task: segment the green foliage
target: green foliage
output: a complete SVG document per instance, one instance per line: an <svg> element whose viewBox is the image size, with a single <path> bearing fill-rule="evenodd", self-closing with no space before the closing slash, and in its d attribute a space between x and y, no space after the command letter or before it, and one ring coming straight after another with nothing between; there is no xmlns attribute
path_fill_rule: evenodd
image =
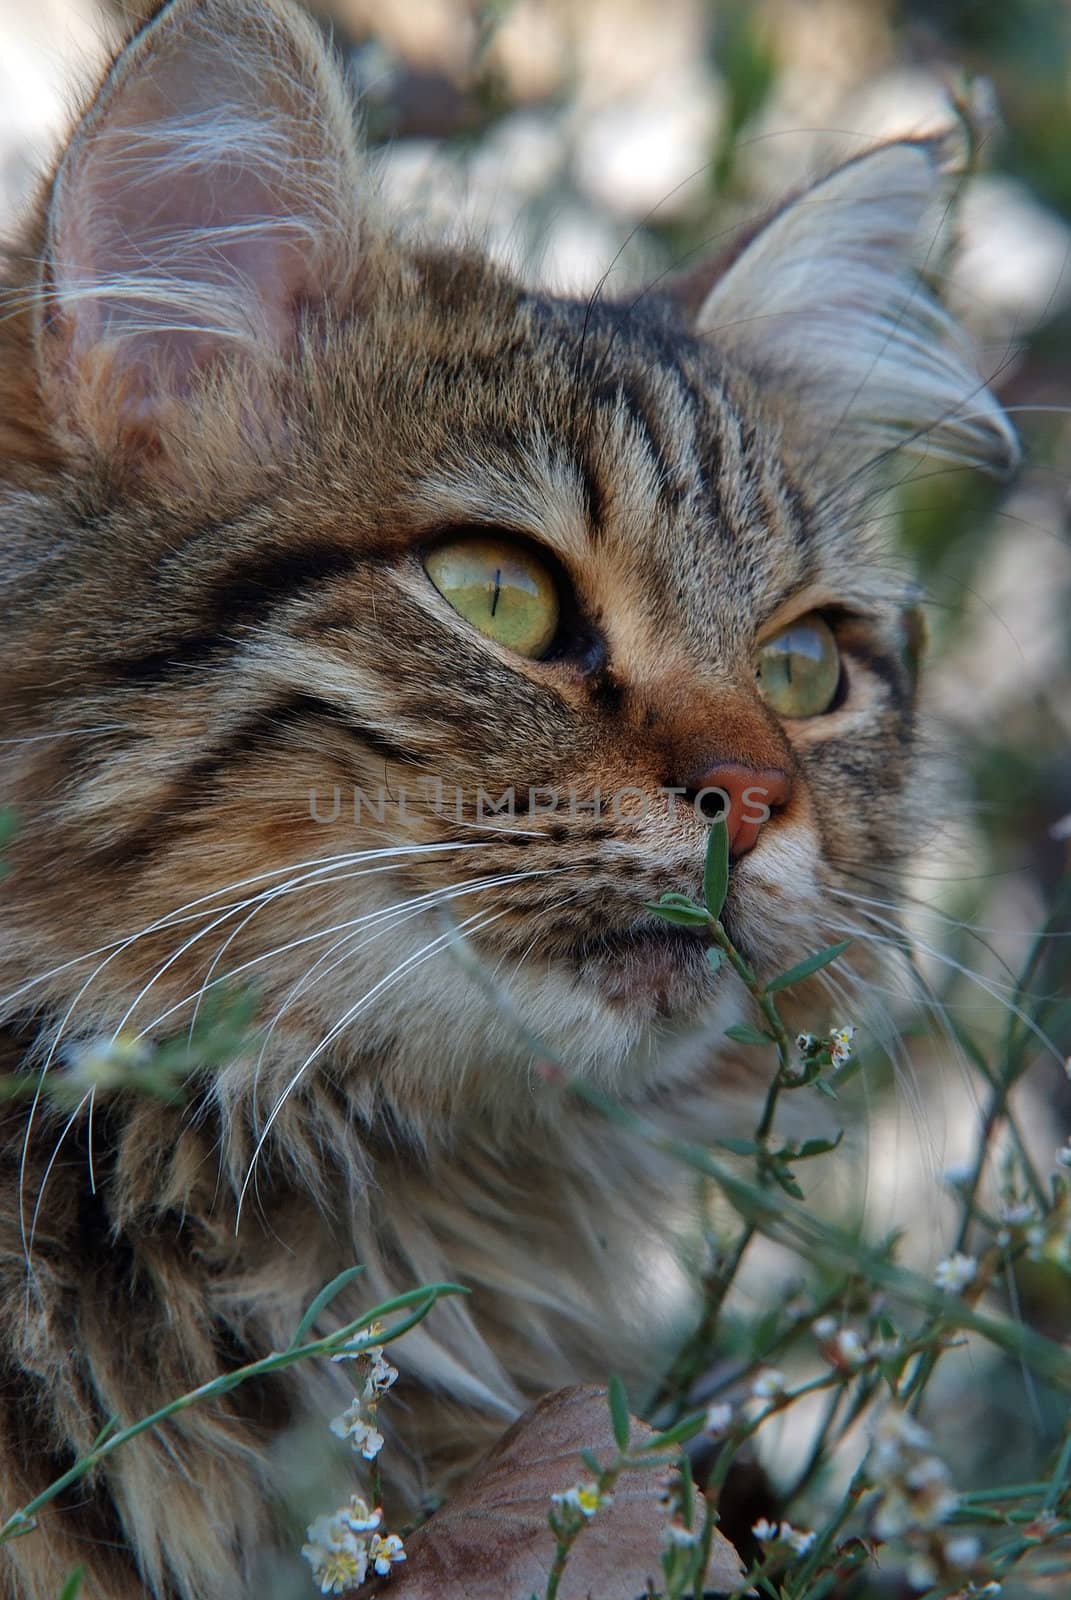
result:
<svg viewBox="0 0 1071 1600"><path fill-rule="evenodd" d="M0 808L0 853L4 850L16 836L19 824L17 814L12 807ZM9 869L7 862L0 858L0 878L4 877Z"/></svg>
<svg viewBox="0 0 1071 1600"><path fill-rule="evenodd" d="M329 1282L315 1297L304 1314L297 1328L292 1343L293 1347L300 1345L316 1323L322 1313L343 1289L349 1286L364 1271L363 1266L357 1265L346 1269Z"/></svg>
<svg viewBox="0 0 1071 1600"><path fill-rule="evenodd" d="M705 907L710 917L717 920L721 915L728 890L729 874L729 844L727 823L724 818L720 818L710 825L705 859L703 888Z"/></svg>
<svg viewBox="0 0 1071 1600"><path fill-rule="evenodd" d="M703 1485L705 1518L714 1520L733 1463L772 1417L820 1394L825 1408L805 1464L779 1504L741 1588L778 1600L823 1600L870 1566L876 1539L884 1569L898 1558L921 1576L914 1588L933 1600L998 1592L1014 1594L1017 1573L1071 1571L1071 1545L1071 1351L1023 1319L1021 1292L1001 1311L997 1306L1009 1274L1026 1286L1034 1273L1057 1272L1071 1288L1071 1178L1039 1179L1012 1112L1009 1096L1035 1057L1041 1022L1071 1027L1066 996L1071 952L1051 935L1069 925L1071 885L1067 886L1017 978L997 1055L958 1026L958 1042L990 1093L973 1168L960 1185L961 1225L953 1248L932 1282L900 1264L897 1235L875 1243L815 1213L794 1167L836 1156L843 1134L776 1141L773 1117L780 1091L807 1086L829 1090L828 1073L847 1079L836 1058L851 1030L801 1038L795 1055L777 1012L775 997L836 962L848 945L829 946L765 985L756 978L717 919L708 915L708 932L766 1025L729 1030L734 1040L777 1052L771 1085L754 1139L723 1138L717 1148L753 1165L753 1177L723 1164L716 1151L679 1140L581 1081L572 1090L585 1104L676 1157L713 1186L738 1219L735 1242L711 1238L712 1265L700 1324L681 1348L653 1411L658 1427L651 1452L679 1451L704 1432L717 1412L720 1450ZM1034 1455L1030 1480L955 1494L937 1445L913 1422L938 1368L956 1351L965 1332L1002 1354L1011 1371L1027 1371L1048 1390L1053 1427ZM752 1241L760 1234L792 1253L810 1280L793 1300L743 1317L725 1306ZM870 1429L895 1429L904 1444L870 1449L842 1492L816 1497L826 1470L853 1428L868 1416ZM664 1597L698 1595L695 1548L683 1536L663 1554ZM1002 1158L1003 1222L979 1204L981 1179L1003 1127L1013 1142ZM696 1494L688 1457L678 1455L677 1504L695 1509ZM725 1375L703 1389L706 1412L688 1404L691 1385L713 1362ZM942 1486L939 1511L913 1506L914 1480ZM788 1359L813 1373L789 1380L770 1366Z"/></svg>
<svg viewBox="0 0 1071 1600"><path fill-rule="evenodd" d="M35 1532L37 1514L131 1440L190 1407L210 1402L246 1384L312 1358L333 1356L376 1324L388 1322L379 1337L385 1342L395 1342L423 1320L441 1298L468 1292L459 1285L444 1283L416 1288L383 1302L326 1336L300 1343L298 1338L284 1351L271 1354L222 1375L173 1400L133 1424L121 1429L109 1422L92 1449L80 1458L60 1477L21 1508L11 1512L0 1526L0 1545ZM299 1332L312 1324L321 1309L343 1286L344 1273L318 1295L299 1324ZM387 1321L401 1311L407 1313L394 1322ZM357 1273L350 1269L349 1282Z"/></svg>
<svg viewBox="0 0 1071 1600"><path fill-rule="evenodd" d="M845 940L826 948L803 960L782 974L768 981L766 988L768 994L779 992L805 980L833 962L850 947L852 940Z"/></svg>
<svg viewBox="0 0 1071 1600"><path fill-rule="evenodd" d="M610 1377L608 1398L615 1441L620 1451L627 1451L631 1430L628 1399L623 1383L616 1374Z"/></svg>

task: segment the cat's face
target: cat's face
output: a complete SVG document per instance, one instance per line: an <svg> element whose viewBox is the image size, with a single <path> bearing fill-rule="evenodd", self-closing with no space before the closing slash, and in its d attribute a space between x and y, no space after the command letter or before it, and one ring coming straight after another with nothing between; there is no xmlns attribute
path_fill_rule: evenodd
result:
<svg viewBox="0 0 1071 1600"><path fill-rule="evenodd" d="M876 460L913 433L942 455L1004 465L1014 449L1003 419L966 364L956 333L912 275L912 249L940 180L933 146L895 144L843 170L774 217L706 293L695 316L652 294L624 306L539 298L477 258L392 242L364 200L352 132L332 68L312 34L281 5L176 2L124 57L64 157L51 199L34 334L13 332L2 356L14 471L0 498L11 584L5 737L31 739L10 762L4 790L26 817L9 928L28 978L111 941L139 938L30 990L58 1007L87 977L83 1027L177 1028L199 989L226 976L258 982L287 1083L297 1038L310 1074L328 1065L408 1104L494 1098L545 1050L624 1085L695 1064L739 1011L729 978L711 973L698 937L666 928L644 908L666 891L699 892L707 823L696 792L724 788L736 850L725 920L741 949L765 971L796 961L838 928L837 892L910 848L914 781L910 593L886 575L866 524Z"/></svg>

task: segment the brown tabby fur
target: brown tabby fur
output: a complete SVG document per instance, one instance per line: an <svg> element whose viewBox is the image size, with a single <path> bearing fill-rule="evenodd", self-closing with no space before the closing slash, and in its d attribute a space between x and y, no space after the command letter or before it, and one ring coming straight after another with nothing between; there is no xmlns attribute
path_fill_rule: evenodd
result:
<svg viewBox="0 0 1071 1600"><path fill-rule="evenodd" d="M813 361L764 319L774 285L815 254L843 321L864 310L872 279L823 266L824 222L782 211L801 232L781 267L751 257L694 322L666 296L619 304L538 296L480 256L396 236L377 215L342 90L318 37L282 0L177 0L121 56L9 260L0 345L1 800L20 815L0 908L0 1067L62 1074L76 1043L131 1028L167 1038L187 1026L201 984L234 971L257 980L268 1044L201 1078L183 1106L98 1092L70 1118L44 1098L7 1109L0 1152L0 1509L24 1504L89 1447L109 1415L126 1423L231 1366L285 1345L312 1294L354 1260L366 1273L336 1309L341 1320L384 1293L447 1277L470 1287L392 1352L403 1374L384 1412L384 1465L394 1515L468 1463L532 1395L613 1368L636 1382L687 1312L687 1283L668 1257L690 1226L679 1174L533 1073L536 1039L578 1073L698 1137L739 1125L749 1069L725 1053L723 1030L745 1004L681 936L653 956L629 941L648 899L698 888L705 832L689 804L661 804L643 821L538 813L473 825L476 789L693 787L719 761L784 769L794 793L734 870L726 917L741 947L767 972L823 942L836 888L880 868L887 886L915 831L913 684L903 645L908 586L887 572L867 522L875 461L912 432L948 457L1006 466L1014 444L942 321L928 323L973 421L926 400L894 306L873 363L902 361L904 399L867 405L867 375L816 326ZM291 1456L278 1439L311 1419L316 1451L350 1390L342 1370L324 1362L189 1411L126 1447L0 1554L4 1596L52 1600L75 1562L86 1564L85 1600L262 1595ZM577 648L553 660L525 661L476 634L430 587L418 551L443 529L504 527L547 547L577 595ZM827 716L782 723L755 689L756 641L816 607L835 619L847 690ZM347 797L431 774L467 797L461 824L418 805L355 828ZM219 150L190 157L178 112L188 91L194 132L216 96ZM867 225L859 253L880 278L907 227ZM938 148L903 145L887 159L937 194ZM264 218L253 245L196 230ZM153 283L137 275L177 234L181 245ZM333 950L347 921L380 912L360 940ZM371 999L291 1083L308 1056L364 995ZM156 138L136 167L130 128Z"/></svg>

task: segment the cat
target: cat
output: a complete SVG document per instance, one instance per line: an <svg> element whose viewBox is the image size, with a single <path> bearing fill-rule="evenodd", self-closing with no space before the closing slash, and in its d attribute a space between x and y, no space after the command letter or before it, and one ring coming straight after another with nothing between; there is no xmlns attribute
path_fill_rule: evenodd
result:
<svg viewBox="0 0 1071 1600"><path fill-rule="evenodd" d="M873 496L903 447L1004 474L1018 447L967 343L918 271L949 184L947 138L899 140L868 150L786 201L717 262L624 303L540 294L472 250L403 235L382 212L341 77L319 33L287 0L171 0L120 52L61 155L30 225L6 256L0 343L0 554L4 601L0 799L19 819L0 896L0 1070L55 1082L100 1045L179 1035L219 980L256 982L258 1030L236 1060L196 1078L178 1105L89 1082L74 1111L45 1094L4 1104L0 1222L0 1504L8 1514L63 1472L113 1415L125 1424L219 1373L285 1345L313 1294L355 1260L365 1273L331 1310L341 1323L385 1293L448 1278L469 1287L391 1351L402 1374L383 1415L385 1490L396 1517L460 1473L533 1396L581 1377L640 1380L685 1313L688 1280L666 1251L690 1226L687 1185L670 1162L571 1101L549 1061L694 1137L718 1135L754 1094L754 1066L723 1037L748 1004L694 934L660 924L644 907L666 891L699 892L711 790L734 842L725 925L760 972L778 971L822 944L841 887L879 871L892 882L919 825L914 589L882 552ZM0 1552L3 1596L50 1600L80 1562L86 1600L209 1600L267 1594L288 1429L332 1416L351 1393L340 1368L319 1361L187 1412L127 1445Z"/></svg>

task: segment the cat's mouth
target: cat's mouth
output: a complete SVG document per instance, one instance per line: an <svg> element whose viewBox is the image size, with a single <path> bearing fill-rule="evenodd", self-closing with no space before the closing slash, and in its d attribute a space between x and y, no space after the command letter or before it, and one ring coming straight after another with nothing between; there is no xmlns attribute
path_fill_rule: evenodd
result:
<svg viewBox="0 0 1071 1600"><path fill-rule="evenodd" d="M714 975L706 958L709 941L704 931L673 926L660 919L650 918L626 928L586 938L577 946L576 965L583 979L594 984L605 1001L614 1006L667 1017L694 1012L710 1000Z"/></svg>

